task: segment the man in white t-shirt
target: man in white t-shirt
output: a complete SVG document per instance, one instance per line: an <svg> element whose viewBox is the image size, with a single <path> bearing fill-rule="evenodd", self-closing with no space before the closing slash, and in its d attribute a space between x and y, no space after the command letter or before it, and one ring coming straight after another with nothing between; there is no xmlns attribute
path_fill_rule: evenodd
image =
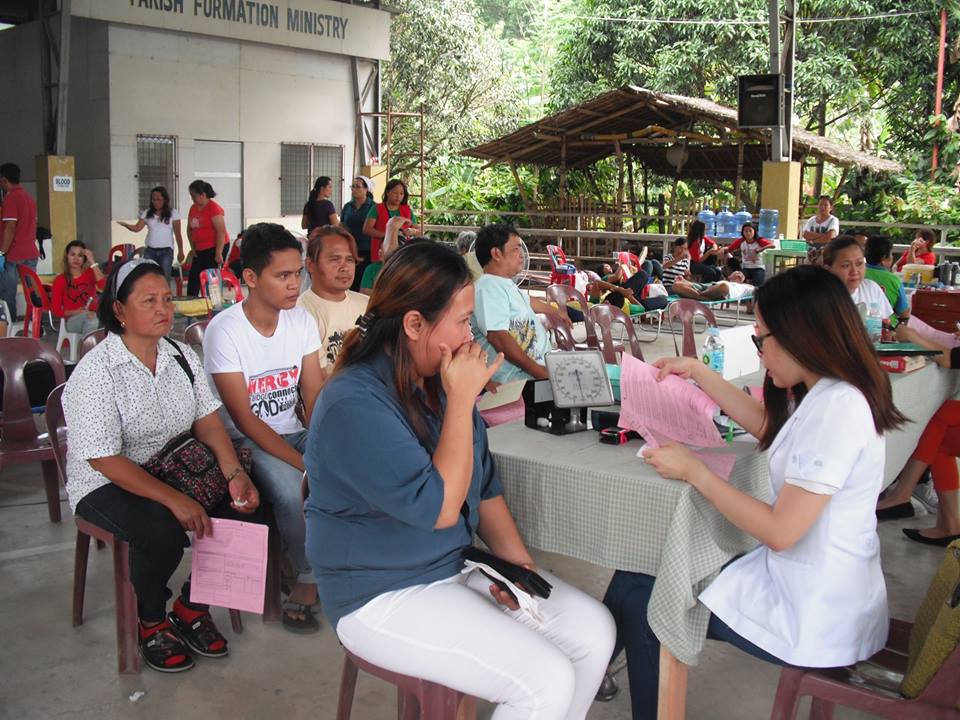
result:
<svg viewBox="0 0 960 720"><path fill-rule="evenodd" d="M514 228L508 225L492 224L480 229L474 246L477 258L485 273L475 282L475 308L471 318L471 326L475 340L486 350L491 362L498 352L504 353L504 362L492 379L498 384L528 378L544 379L548 377L544 356L551 348L549 335L536 316L537 312L559 315L563 322L567 322L566 311L524 294L512 280L523 268L522 240Z"/></svg>
<svg viewBox="0 0 960 720"><path fill-rule="evenodd" d="M311 277L311 287L299 297L297 305L310 313L317 323L322 343L319 362L327 375L332 371L346 334L356 326L357 319L366 312L368 296L349 290L353 282L357 263L357 249L355 239L343 227L326 225L316 228L311 232L307 250L306 265Z"/></svg>
<svg viewBox="0 0 960 720"><path fill-rule="evenodd" d="M252 478L264 498L270 502L289 559L297 574L297 582L284 606L283 626L296 633L316 632L320 627L309 609L317 600L315 579L305 554L305 524L302 511L301 482L304 469L303 455L307 433L297 413L298 397L302 402L302 421L308 424L323 378L318 355L321 344L315 321L306 310L296 307L302 270L301 246L291 233L278 224L260 223L247 228L241 248L242 275L249 290L248 298L216 316L206 328L203 346L205 367L224 405L226 429L240 446L251 449L253 457Z"/></svg>
<svg viewBox="0 0 960 720"><path fill-rule="evenodd" d="M817 213L806 222L802 235L803 239L812 246L808 254L808 261L812 264L820 264L823 247L839 235L840 226L839 221L832 213L833 207L833 201L830 195L820 195Z"/></svg>

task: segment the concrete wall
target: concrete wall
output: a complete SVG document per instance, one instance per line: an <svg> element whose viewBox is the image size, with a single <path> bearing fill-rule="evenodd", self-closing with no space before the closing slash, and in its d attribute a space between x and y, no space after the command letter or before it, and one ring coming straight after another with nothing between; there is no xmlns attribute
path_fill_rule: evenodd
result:
<svg viewBox="0 0 960 720"><path fill-rule="evenodd" d="M178 139L179 185L177 191L178 206L184 216L190 204L187 186L195 179L194 140L243 141L243 212L245 225L252 220L280 219L280 142L308 142L344 146L344 197L349 197L348 188L353 169L354 115L350 59L346 57L239 41L110 24L109 31L111 210L114 219L135 217L137 201L136 135L141 134L175 135ZM110 226L114 243L136 241L115 223ZM299 226L299 219L286 218L284 223ZM227 228L234 235L240 228ZM310 189L304 188L304 201Z"/></svg>
<svg viewBox="0 0 960 720"><path fill-rule="evenodd" d="M36 176L35 165L35 156L43 151L42 101L41 86L41 48L42 29L39 23L30 23L7 29L0 34L0 115L0 162L13 162L21 166L23 182L32 192Z"/></svg>

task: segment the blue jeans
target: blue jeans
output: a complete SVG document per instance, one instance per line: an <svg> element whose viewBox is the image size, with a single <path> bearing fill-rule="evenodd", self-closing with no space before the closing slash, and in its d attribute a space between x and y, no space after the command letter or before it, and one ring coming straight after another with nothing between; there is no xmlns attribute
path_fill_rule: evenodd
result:
<svg viewBox="0 0 960 720"><path fill-rule="evenodd" d="M167 280L170 280L172 270L173 254L173 248L157 248L145 247L143 255L144 258L153 260L159 264L162 269Z"/></svg>
<svg viewBox="0 0 960 720"><path fill-rule="evenodd" d="M17 308L16 304L17 294L17 289L20 283L20 277L17 268L18 265L23 265L35 270L37 266L37 258L28 260L16 261L6 260L4 268L0 273L0 299L7 303L11 317L8 321L12 322L17 319Z"/></svg>
<svg viewBox="0 0 960 720"><path fill-rule="evenodd" d="M311 584L315 582L312 569L306 558L305 545L305 521L302 506L301 485L303 472L265 451L251 440L245 438L237 442L238 447L248 447L252 453L252 466L251 477L263 499L271 503L279 532L284 544L287 556L297 573L299 583ZM302 454L305 449L308 431L301 431L281 436L288 444Z"/></svg>
<svg viewBox="0 0 960 720"><path fill-rule="evenodd" d="M647 618L648 605L655 580L653 576L617 570L607 589L603 601L614 617L617 628L617 638L613 658L625 648L630 689L633 720L653 720L657 717L658 699L660 642L650 627ZM708 629L708 638L726 642L762 660L779 665L783 662L740 636L719 619L711 614Z"/></svg>
<svg viewBox="0 0 960 720"><path fill-rule="evenodd" d="M646 260L642 263L641 268L649 277L654 278L654 277L662 281L663 277L663 267L660 261L652 258Z"/></svg>

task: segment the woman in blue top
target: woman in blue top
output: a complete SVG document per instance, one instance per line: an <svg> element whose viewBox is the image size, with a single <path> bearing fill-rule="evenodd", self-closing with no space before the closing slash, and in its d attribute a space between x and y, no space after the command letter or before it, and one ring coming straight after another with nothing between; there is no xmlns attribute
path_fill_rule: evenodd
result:
<svg viewBox="0 0 960 720"><path fill-rule="evenodd" d="M334 372L314 408L305 460L310 491L306 506L308 557L314 569L324 609L345 648L380 667L422 678L498 704L494 719L584 718L600 683L615 638L612 618L599 602L541 570L554 589L532 609L523 609L476 571L464 574L464 553L477 533L496 556L533 569L533 563L506 505L475 399L502 361L502 355L488 368L485 354L472 339L469 320L475 301L468 266L454 251L433 243L416 243L401 249L385 263L360 326L347 337Z"/></svg>
<svg viewBox="0 0 960 720"><path fill-rule="evenodd" d="M351 290L356 291L360 290L360 283L366 268L371 263L371 238L362 232L367 216L375 204L373 196L374 181L366 176L358 176L353 179L351 186L351 199L343 206L340 217L342 226L346 228L356 240L358 256L355 275Z"/></svg>

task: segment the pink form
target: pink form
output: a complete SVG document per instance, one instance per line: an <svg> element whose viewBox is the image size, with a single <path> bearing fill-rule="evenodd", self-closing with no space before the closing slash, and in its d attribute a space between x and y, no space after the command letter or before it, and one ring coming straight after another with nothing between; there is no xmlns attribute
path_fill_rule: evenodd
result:
<svg viewBox="0 0 960 720"><path fill-rule="evenodd" d="M263 614L268 550L268 527L265 525L233 520L211 518L213 533L202 538L194 538L190 598L191 602L203 603L260 614Z"/></svg>
<svg viewBox="0 0 960 720"><path fill-rule="evenodd" d="M670 440L698 447L720 447L725 444L713 421L717 405L699 388L675 375L670 375L658 382L656 368L625 353L621 367L621 412L619 425L639 432L651 447L656 447Z"/></svg>

